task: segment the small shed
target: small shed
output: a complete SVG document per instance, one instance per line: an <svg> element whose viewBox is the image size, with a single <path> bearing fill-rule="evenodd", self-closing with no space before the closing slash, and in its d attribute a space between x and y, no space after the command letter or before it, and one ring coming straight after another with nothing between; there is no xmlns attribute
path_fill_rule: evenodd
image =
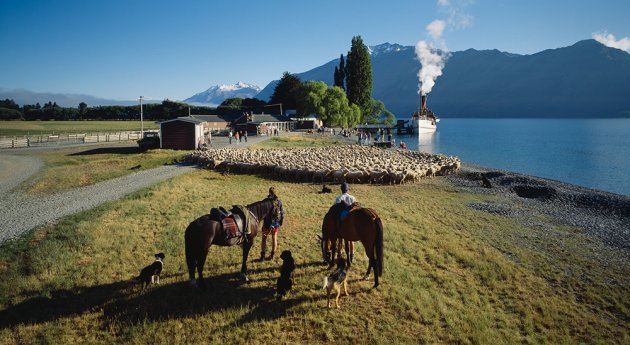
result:
<svg viewBox="0 0 630 345"><path fill-rule="evenodd" d="M160 123L160 148L182 150L194 150L201 144L205 143L204 130L204 125L205 121L191 117L181 117L174 119L165 121Z"/></svg>

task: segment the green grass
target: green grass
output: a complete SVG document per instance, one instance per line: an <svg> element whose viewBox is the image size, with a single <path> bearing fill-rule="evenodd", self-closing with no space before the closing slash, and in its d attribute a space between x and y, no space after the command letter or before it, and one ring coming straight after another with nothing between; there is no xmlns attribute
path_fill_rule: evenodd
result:
<svg viewBox="0 0 630 345"><path fill-rule="evenodd" d="M139 131L141 128L141 121L0 121L0 136L19 136L28 135L78 133L97 132ZM154 130L159 129L159 125L151 121L144 121L144 130Z"/></svg>
<svg viewBox="0 0 630 345"><path fill-rule="evenodd" d="M266 148L299 148L318 147L340 145L348 144L348 142L341 139L314 134L291 134L291 135L279 137L275 137L257 144L251 145L250 147L255 149Z"/></svg>
<svg viewBox="0 0 630 345"><path fill-rule="evenodd" d="M165 163L169 163L174 159L182 159L187 152L172 150L157 149L144 151L140 151L137 146L83 146L41 151L36 151L32 153L45 161L45 167L30 179L23 184L22 189L33 194L48 194L83 186L91 185L98 182L122 176L138 171L130 168L140 165L142 170L154 168Z"/></svg>
<svg viewBox="0 0 630 345"><path fill-rule="evenodd" d="M523 343L561 344L630 342L628 322L630 316L628 294L630 270L627 262L614 261L620 252L584 235L579 229L553 226L547 229L522 227L509 219L469 209L467 203L492 201L494 197L459 192L440 178L406 186L352 186L352 192L364 205L373 207L384 220L385 260L382 284L377 290L370 289L373 283L359 280L368 265L361 244L349 278L350 297L341 296L341 310L326 310L325 291L321 289L322 279L329 271L322 267L316 235L320 233L321 219L335 196L317 193L321 186L273 181L246 175L223 175L209 171L195 171L102 206L39 229L21 241L0 246L0 343L253 343L362 343L393 344L424 343L506 344ZM182 236L187 225L214 206L250 203L262 199L272 184L285 205L286 220L279 236L280 250L291 249L296 260L295 286L285 300L277 303L273 297L280 261L255 262L261 246L257 237L249 262L251 284L238 285L236 274L240 267L241 248L212 247L204 271L214 285L213 291L200 292L188 287ZM161 284L143 292L128 283L158 250L167 253Z"/></svg>

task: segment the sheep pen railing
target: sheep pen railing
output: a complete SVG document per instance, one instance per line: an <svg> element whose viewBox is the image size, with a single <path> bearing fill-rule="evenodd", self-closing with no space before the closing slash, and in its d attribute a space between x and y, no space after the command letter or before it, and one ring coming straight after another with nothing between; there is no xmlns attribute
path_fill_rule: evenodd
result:
<svg viewBox="0 0 630 345"><path fill-rule="evenodd" d="M343 182L358 183L392 184L413 183L425 177L432 177L436 175L445 175L458 171L461 165L460 159L456 157L404 150L385 150L377 148L354 145L348 146L298 149L242 149L226 148L195 151L188 156L189 161L202 167L228 173L263 175L286 181L301 182L324 183L328 182L337 183Z"/></svg>

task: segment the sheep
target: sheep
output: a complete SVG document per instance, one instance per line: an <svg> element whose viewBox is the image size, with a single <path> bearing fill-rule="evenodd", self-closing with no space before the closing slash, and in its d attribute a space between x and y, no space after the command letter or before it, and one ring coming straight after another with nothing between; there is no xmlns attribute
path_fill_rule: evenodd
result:
<svg viewBox="0 0 630 345"><path fill-rule="evenodd" d="M349 146L345 147L334 147L299 149L252 150L227 148L195 151L189 155L188 160L201 166L216 170L250 174L270 175L279 179L316 183L348 181L354 183L414 183L425 177L433 177L437 174L444 175L456 172L461 168L461 161L456 157L404 150L387 150L358 146Z"/></svg>

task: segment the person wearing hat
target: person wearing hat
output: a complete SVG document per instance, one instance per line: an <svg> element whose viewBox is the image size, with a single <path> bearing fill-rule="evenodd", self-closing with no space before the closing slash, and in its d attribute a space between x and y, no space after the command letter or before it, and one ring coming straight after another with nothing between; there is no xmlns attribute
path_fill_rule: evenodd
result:
<svg viewBox="0 0 630 345"><path fill-rule="evenodd" d="M282 203L276 194L274 187L269 187L269 194L266 198L277 200L279 209L279 213L280 215L279 219L272 219L272 217L268 217L264 219L262 232L261 247L261 255L260 260L272 260L274 256L277 249L277 234L283 222L284 215ZM266 243L268 235L271 235L272 241L272 249L269 257L265 258L266 247Z"/></svg>
<svg viewBox="0 0 630 345"><path fill-rule="evenodd" d="M343 182L340 187L342 194L336 198L335 205L343 203L345 207L339 207L343 209L339 212L339 217L338 219L342 220L347 216L352 205L356 202L356 198L348 193L349 189L349 183ZM352 241L349 241L349 248L350 252L349 256L352 263L354 254L354 245Z"/></svg>

